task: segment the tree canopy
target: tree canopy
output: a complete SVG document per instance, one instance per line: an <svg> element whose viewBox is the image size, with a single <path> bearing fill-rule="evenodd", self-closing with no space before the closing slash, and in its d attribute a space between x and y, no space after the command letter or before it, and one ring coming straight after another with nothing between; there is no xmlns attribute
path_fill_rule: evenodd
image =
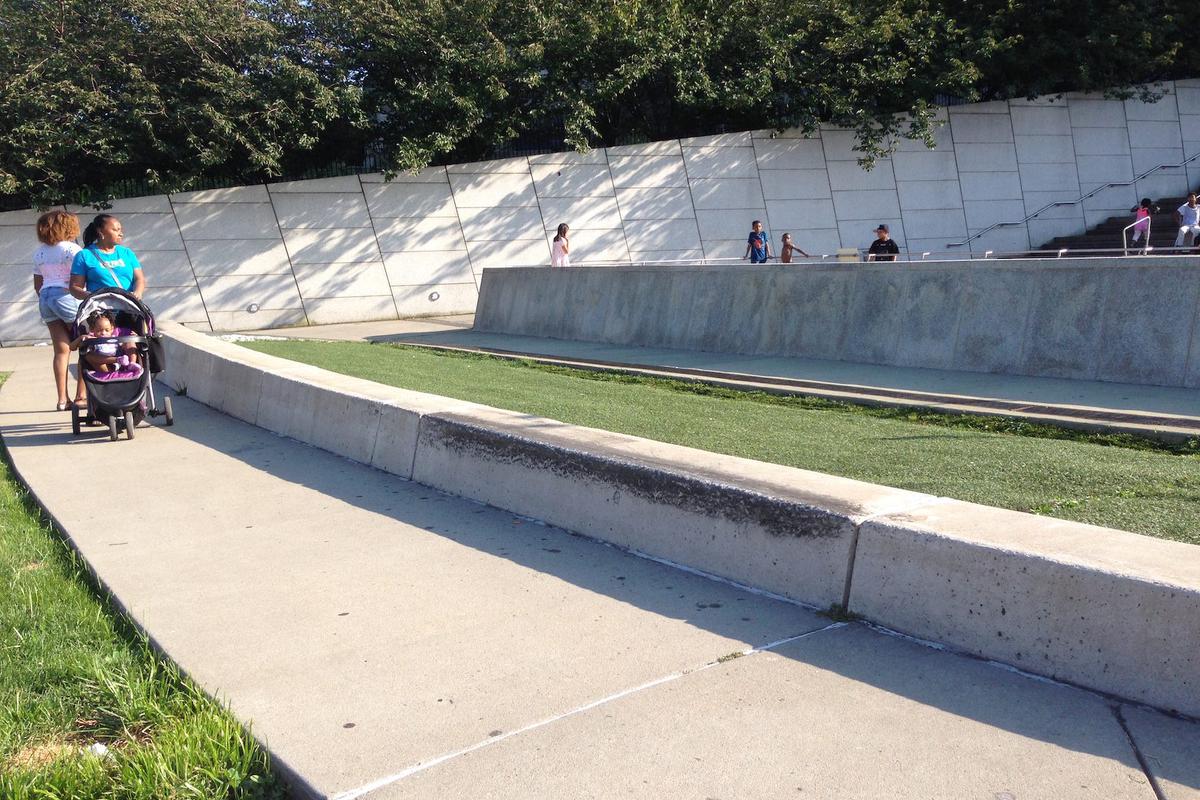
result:
<svg viewBox="0 0 1200 800"><path fill-rule="evenodd" d="M1119 0L1065 0L1051 4L998 0L969 4L940 0L356 0L117 0L101 5L73 0L3 0L0 9L0 195L12 203L103 200L119 180L143 181L152 191L180 190L207 179L260 180L336 161L357 165L368 152L391 170L416 169L434 162L487 157L511 145L572 149L751 128L806 128L827 122L857 130L865 159L885 153L896 136L929 139L935 103L1120 87L1196 73L1195 58L1182 44L1188 28L1159 0L1137 5Z"/></svg>

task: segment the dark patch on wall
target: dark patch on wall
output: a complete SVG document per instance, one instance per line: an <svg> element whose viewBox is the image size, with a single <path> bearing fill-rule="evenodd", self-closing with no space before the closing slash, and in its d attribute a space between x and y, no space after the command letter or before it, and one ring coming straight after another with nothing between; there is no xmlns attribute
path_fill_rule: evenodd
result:
<svg viewBox="0 0 1200 800"><path fill-rule="evenodd" d="M420 432L421 446L443 447L459 455L504 465L514 465L533 470L549 472L568 480L603 483L613 489L615 502L623 492L651 503L681 508L694 513L761 528L772 535L806 538L830 538L848 535L853 526L849 518L820 508L767 495L741 487L718 483L667 469L536 441L463 422L430 415L423 417Z"/></svg>

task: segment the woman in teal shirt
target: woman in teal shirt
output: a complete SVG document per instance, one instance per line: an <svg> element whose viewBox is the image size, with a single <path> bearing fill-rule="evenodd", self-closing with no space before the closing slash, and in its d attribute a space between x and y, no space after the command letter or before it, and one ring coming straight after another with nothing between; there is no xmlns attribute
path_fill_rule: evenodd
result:
<svg viewBox="0 0 1200 800"><path fill-rule="evenodd" d="M145 286L143 272L136 256L130 249L121 245L123 231L120 221L112 215L100 214L86 227L83 236L85 248L76 255L72 264L70 290L72 295L85 300L91 292L114 286L129 291L137 298L141 299Z"/></svg>

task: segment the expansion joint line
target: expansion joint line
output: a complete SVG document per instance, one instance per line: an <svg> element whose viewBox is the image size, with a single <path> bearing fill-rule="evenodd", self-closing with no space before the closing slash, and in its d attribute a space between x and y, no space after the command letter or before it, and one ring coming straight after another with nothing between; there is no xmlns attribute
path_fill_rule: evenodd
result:
<svg viewBox="0 0 1200 800"><path fill-rule="evenodd" d="M418 763L394 774L383 777L365 785L335 795L331 800L353 800L446 762L499 743L513 737L521 735L641 692L717 666L737 657L753 656L814 635L846 627L846 622L836 622L818 629L780 639L758 647L752 647L718 658L696 667L684 669L653 680L606 696L568 711L495 736L460 749Z"/></svg>
<svg viewBox="0 0 1200 800"><path fill-rule="evenodd" d="M926 507L948 502L948 498L937 497L928 502L923 502L917 506L910 506L906 508L895 508L882 511L864 517L853 522L853 530L851 544L849 549L848 562L842 598L842 609L849 612L853 578L861 530L865 524L911 510L915 507Z"/></svg>
<svg viewBox="0 0 1200 800"><path fill-rule="evenodd" d="M1157 800L1169 800L1161 787L1136 741L1125 719L1121 706L1113 703L1110 708L1125 736L1141 769L1145 776Z"/></svg>

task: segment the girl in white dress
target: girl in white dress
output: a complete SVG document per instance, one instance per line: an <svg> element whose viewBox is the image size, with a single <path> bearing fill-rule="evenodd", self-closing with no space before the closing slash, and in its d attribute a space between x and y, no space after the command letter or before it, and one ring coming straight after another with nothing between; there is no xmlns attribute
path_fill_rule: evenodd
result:
<svg viewBox="0 0 1200 800"><path fill-rule="evenodd" d="M558 225L557 232L553 240L551 250L551 267L565 267L569 266L569 245L568 236L569 226L565 223Z"/></svg>

